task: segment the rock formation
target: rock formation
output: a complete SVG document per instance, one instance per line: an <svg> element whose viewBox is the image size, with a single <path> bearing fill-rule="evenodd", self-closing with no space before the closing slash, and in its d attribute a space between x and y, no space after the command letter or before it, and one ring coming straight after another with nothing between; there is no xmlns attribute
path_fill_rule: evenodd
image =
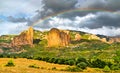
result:
<svg viewBox="0 0 120 73"><path fill-rule="evenodd" d="M77 41L81 40L81 35L77 33L75 36L75 40Z"/></svg>
<svg viewBox="0 0 120 73"><path fill-rule="evenodd" d="M120 42L120 38L118 37L119 38L116 37L112 37L114 38L109 38L108 44L109 43L111 44L115 42Z"/></svg>
<svg viewBox="0 0 120 73"><path fill-rule="evenodd" d="M107 43L107 39L105 38L101 38L100 41Z"/></svg>
<svg viewBox="0 0 120 73"><path fill-rule="evenodd" d="M31 26L28 30L23 32L19 35L14 37L11 43L11 46L15 47L14 46L28 45L33 46L33 28Z"/></svg>
<svg viewBox="0 0 120 73"><path fill-rule="evenodd" d="M100 36L96 35L93 35L93 34L87 39L92 40L98 40L105 43L108 43L107 38L108 37L103 37L99 35Z"/></svg>
<svg viewBox="0 0 120 73"><path fill-rule="evenodd" d="M93 34L91 35L90 35L88 39L91 40L100 40L100 37L97 36Z"/></svg>
<svg viewBox="0 0 120 73"><path fill-rule="evenodd" d="M68 31L67 33L63 31L58 30L60 29L53 28L49 31L47 41L48 39L48 46L51 47L64 46L65 46L69 45L70 41L70 37Z"/></svg>

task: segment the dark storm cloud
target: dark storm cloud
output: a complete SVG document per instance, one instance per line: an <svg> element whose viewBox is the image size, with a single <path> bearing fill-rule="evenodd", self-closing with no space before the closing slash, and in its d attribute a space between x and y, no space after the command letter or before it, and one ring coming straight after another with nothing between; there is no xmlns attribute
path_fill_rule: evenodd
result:
<svg viewBox="0 0 120 73"><path fill-rule="evenodd" d="M82 16L86 16L86 15L91 13L94 14L99 11L74 11L72 12L68 12L61 15L59 15L59 17L72 19L77 16L84 17Z"/></svg>
<svg viewBox="0 0 120 73"><path fill-rule="evenodd" d="M77 3L79 4L78 7L83 8L97 8L102 9L115 10L120 10L120 0L87 0L82 3Z"/></svg>
<svg viewBox="0 0 120 73"><path fill-rule="evenodd" d="M42 1L44 2L46 8L51 9L55 12L61 11L64 10L68 10L74 8L74 7L77 2L77 0L46 0Z"/></svg>
<svg viewBox="0 0 120 73"><path fill-rule="evenodd" d="M98 12L94 13L88 13L87 15L83 16L78 16L71 18L73 19L69 18L66 18L62 17L64 18L57 16L58 17L54 17L44 23L43 24L46 24L44 28L56 27L69 28L70 26L70 30L72 28L73 29L82 28L97 29L105 27L108 27L112 29L113 27L116 28L120 28L120 14L108 12ZM41 23L40 25L42 28L42 24Z"/></svg>
<svg viewBox="0 0 120 73"><path fill-rule="evenodd" d="M64 11L65 10L70 10L78 8L89 8L87 9L92 8L94 8L104 10L108 10L108 12L92 11L83 11L85 12L76 11L65 13L57 16L57 18L52 20L51 19L41 23L39 23L41 24L34 26L38 28L38 27L42 29L47 29L55 27L55 28L72 29L77 30L75 29L88 28L83 31L87 30L86 31L88 32L95 33L109 35L107 32L103 32L105 29L105 31L109 30L110 32L110 28L112 30L114 31L111 32L119 31L118 30L114 30L113 29L117 28L119 29L120 27L120 15L112 13L113 12L109 12L109 11L113 11L115 12L120 10L120 0L81 0L83 1L79 0L77 3L77 0L43 0L43 5L44 3L43 10L36 10L36 14L31 18L29 19L28 24L28 25L32 25L33 23L38 21L38 20L47 16L51 16L53 14ZM97 31L102 30L103 30L101 33ZM116 33L114 34L113 34L110 36L118 34L117 35L119 34ZM89 14L91 14L94 16L89 16ZM79 19L76 19L76 17L79 17ZM52 23L48 23L50 22L52 21ZM62 23L61 21L62 19Z"/></svg>
<svg viewBox="0 0 120 73"><path fill-rule="evenodd" d="M96 13L96 16L95 17L90 19L82 24L86 25L83 27L86 27L92 29L101 28L105 26L108 27L113 27L120 28L120 15L118 14L116 14L108 12L100 12Z"/></svg>
<svg viewBox="0 0 120 73"><path fill-rule="evenodd" d="M43 8L43 10L42 11L38 10L36 10L36 15L34 16L30 19L30 22L28 22L28 25L32 25L32 24L40 19L45 17L48 16L49 16L56 13L61 12L65 10L67 10L75 8L75 4L77 3L77 0L44 0L42 1L44 5Z"/></svg>
<svg viewBox="0 0 120 73"><path fill-rule="evenodd" d="M55 14L59 12L61 12L65 10L71 10L77 8L82 8L80 9L85 8L97 8L103 10L101 9L106 10L104 9L109 10L113 10L118 11L120 8L120 0L44 0L42 1L44 5L43 8L45 10L40 11L42 10L38 10L35 12L37 12L35 16L32 16L34 17L30 19L30 22L28 22L28 25L31 25L35 22L42 18L46 17L47 16L51 16L49 15ZM75 17L76 16L84 16L90 13L96 13L94 12L86 11L88 12L74 12L68 13L61 15L60 16L60 17L67 18L71 18L71 19Z"/></svg>
<svg viewBox="0 0 120 73"><path fill-rule="evenodd" d="M26 22L29 21L25 18L24 17L16 18L12 16L8 16L10 17L7 17L7 19L9 22L18 23L22 22Z"/></svg>

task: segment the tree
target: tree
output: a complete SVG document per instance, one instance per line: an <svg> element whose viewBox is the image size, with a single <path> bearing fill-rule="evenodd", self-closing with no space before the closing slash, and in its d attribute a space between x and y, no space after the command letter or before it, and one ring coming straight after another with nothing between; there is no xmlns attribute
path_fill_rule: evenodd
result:
<svg viewBox="0 0 120 73"><path fill-rule="evenodd" d="M109 72L110 70L109 66L106 65L103 70L105 72Z"/></svg>
<svg viewBox="0 0 120 73"><path fill-rule="evenodd" d="M77 64L77 67L80 67L82 69L86 69L87 65L85 62L81 62Z"/></svg>
<svg viewBox="0 0 120 73"><path fill-rule="evenodd" d="M104 68L106 64L105 62L99 59L97 59L91 63L93 67L98 68Z"/></svg>
<svg viewBox="0 0 120 73"><path fill-rule="evenodd" d="M86 59L82 57L78 57L77 59L76 57L76 65L81 62L83 62L87 63L87 60Z"/></svg>
<svg viewBox="0 0 120 73"><path fill-rule="evenodd" d="M12 61L14 60L9 60L7 64L4 66L9 66L10 67L15 66L14 62Z"/></svg>

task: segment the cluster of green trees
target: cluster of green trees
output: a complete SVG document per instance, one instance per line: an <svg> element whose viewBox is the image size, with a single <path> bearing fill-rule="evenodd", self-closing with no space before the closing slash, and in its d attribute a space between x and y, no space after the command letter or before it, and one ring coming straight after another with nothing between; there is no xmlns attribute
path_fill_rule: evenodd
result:
<svg viewBox="0 0 120 73"><path fill-rule="evenodd" d="M39 60L40 60L48 62L57 64L61 64L73 66L76 66L76 68L85 69L86 69L86 67L98 68L105 69L105 70L109 68L111 70L120 70L120 63L117 63L113 62L115 63L110 62L102 61L104 60L97 59L90 61L92 60L88 60L82 57L80 57L73 59L69 59L61 58L57 58L43 57L38 57L34 59Z"/></svg>

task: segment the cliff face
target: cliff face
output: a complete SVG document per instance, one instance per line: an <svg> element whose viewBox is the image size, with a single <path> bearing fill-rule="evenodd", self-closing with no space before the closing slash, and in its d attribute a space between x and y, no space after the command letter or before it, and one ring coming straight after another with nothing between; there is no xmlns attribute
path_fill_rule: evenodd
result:
<svg viewBox="0 0 120 73"><path fill-rule="evenodd" d="M99 37L95 35L90 35L88 39L91 40L100 40L100 37Z"/></svg>
<svg viewBox="0 0 120 73"><path fill-rule="evenodd" d="M115 42L120 42L120 38L109 38L109 41L107 41L111 44Z"/></svg>
<svg viewBox="0 0 120 73"><path fill-rule="evenodd" d="M48 42L48 46L51 47L61 46L65 46L69 45L70 41L70 37L68 31L67 33L63 31L58 30L60 29L53 28L49 31L48 36L48 40L47 38Z"/></svg>
<svg viewBox="0 0 120 73"><path fill-rule="evenodd" d="M19 35L14 37L11 43L11 46L15 47L14 46L28 45L32 46L33 44L33 28L31 26L28 30L23 32Z"/></svg>
<svg viewBox="0 0 120 73"><path fill-rule="evenodd" d="M75 40L77 41L81 40L81 35L77 33L75 36Z"/></svg>

